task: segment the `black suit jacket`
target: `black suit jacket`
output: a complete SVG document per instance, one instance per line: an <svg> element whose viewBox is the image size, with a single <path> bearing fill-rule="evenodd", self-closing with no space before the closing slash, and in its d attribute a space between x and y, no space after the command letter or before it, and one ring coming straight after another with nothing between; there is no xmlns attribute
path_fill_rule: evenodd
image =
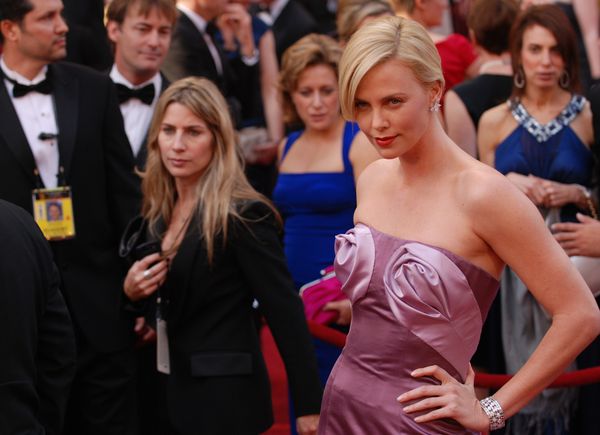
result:
<svg viewBox="0 0 600 435"><path fill-rule="evenodd" d="M34 221L24 210L4 201L0 201L0 345L3 354L0 361L0 434L60 434L70 385L75 372L75 340L69 315L58 287L59 277L52 260L51 250Z"/></svg>
<svg viewBox="0 0 600 435"><path fill-rule="evenodd" d="M148 133L147 131L141 147L138 152L134 157L134 163L137 168L144 171L147 157L147 145ZM161 87L159 93L160 96L169 86L170 82L162 72L161 75Z"/></svg>
<svg viewBox="0 0 600 435"><path fill-rule="evenodd" d="M197 221L193 220L174 260L161 293L170 300L167 312L170 350L171 374L166 380L166 402L171 423L179 434L255 434L264 432L273 422L268 377L253 316L252 301L257 299L271 329L286 366L291 391L298 415L319 413L321 390L316 363L304 316L303 308L288 271L273 216L264 204L254 203L241 211L247 223L231 222L226 245L220 238L216 242L214 264L209 265L206 251L198 232Z"/></svg>
<svg viewBox="0 0 600 435"><path fill-rule="evenodd" d="M84 67L66 63L57 63L49 66L54 82L53 95L59 132L58 144L61 164L64 168L64 178L72 190L76 237L70 240L51 242L62 280L61 287L78 333L83 334L97 351L110 351L122 348L132 342L131 324L133 320L121 312L120 297L127 265L118 257L118 240L128 221L139 212L139 182L133 171L133 157L125 134L113 84L107 76ZM1 82L0 90L0 197L32 212L31 192L36 186L34 158L5 86Z"/></svg>
<svg viewBox="0 0 600 435"><path fill-rule="evenodd" d="M303 37L307 35L318 31L318 25L316 21L306 9L299 3L295 0L290 0L288 2L274 22L272 28L275 40L277 58L280 63L283 54L287 48Z"/></svg>
<svg viewBox="0 0 600 435"><path fill-rule="evenodd" d="M230 61L215 42L223 67L223 74L219 75L214 61L203 35L189 18L184 13L180 13L173 32L170 48L162 67L163 71L169 80L173 81L190 76L199 76L204 77L212 81L217 85L227 101L235 124L239 124L241 117L241 108L240 104L247 86L251 86L251 79L258 68L258 64L251 66L245 65L240 57Z"/></svg>

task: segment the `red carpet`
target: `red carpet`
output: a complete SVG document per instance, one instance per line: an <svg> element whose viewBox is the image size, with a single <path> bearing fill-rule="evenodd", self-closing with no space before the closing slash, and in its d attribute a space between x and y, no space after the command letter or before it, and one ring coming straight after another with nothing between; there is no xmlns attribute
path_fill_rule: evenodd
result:
<svg viewBox="0 0 600 435"><path fill-rule="evenodd" d="M289 435L290 431L288 409L288 397L287 380L284 365L277 349L270 331L267 326L263 326L261 333L261 345L271 382L271 386L274 416L275 421L273 426L264 435Z"/></svg>

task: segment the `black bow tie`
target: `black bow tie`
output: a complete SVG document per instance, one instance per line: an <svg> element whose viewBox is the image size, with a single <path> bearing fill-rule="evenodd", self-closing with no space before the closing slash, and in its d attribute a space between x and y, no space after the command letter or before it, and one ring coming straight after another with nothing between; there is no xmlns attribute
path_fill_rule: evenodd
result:
<svg viewBox="0 0 600 435"><path fill-rule="evenodd" d="M133 98L138 98L143 104L150 105L154 99L155 95L155 88L152 83L138 89L132 89L124 85L118 83L116 84L117 90L117 94L120 105L121 104Z"/></svg>
<svg viewBox="0 0 600 435"><path fill-rule="evenodd" d="M16 98L22 97L26 95L30 92L38 92L47 95L51 94L53 89L52 83L48 73L44 80L34 85L26 85L19 83L13 79L6 76L0 68L0 70L4 78L13 84L13 97Z"/></svg>

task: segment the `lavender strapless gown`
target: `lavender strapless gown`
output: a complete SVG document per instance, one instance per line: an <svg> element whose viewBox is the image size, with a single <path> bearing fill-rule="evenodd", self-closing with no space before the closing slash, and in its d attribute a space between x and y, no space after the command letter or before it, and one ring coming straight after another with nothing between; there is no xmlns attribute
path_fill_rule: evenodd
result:
<svg viewBox="0 0 600 435"><path fill-rule="evenodd" d="M441 248L394 237L358 223L355 228L336 238L336 273L352 303L353 319L345 347L332 372L325 390L318 433L322 435L363 434L367 435L404 434L472 434L454 421L446 420L424 424L414 423L414 415L405 414L396 399L400 394L422 385L439 383L433 378L414 379L409 375L414 369L436 364L463 383L468 372L469 362L478 344L483 322L499 286L498 281L485 271L459 256Z"/></svg>

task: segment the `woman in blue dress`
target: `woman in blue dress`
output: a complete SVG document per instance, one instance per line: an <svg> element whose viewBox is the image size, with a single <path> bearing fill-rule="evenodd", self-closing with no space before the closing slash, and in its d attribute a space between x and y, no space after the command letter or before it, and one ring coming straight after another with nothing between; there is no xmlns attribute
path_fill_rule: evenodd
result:
<svg viewBox="0 0 600 435"><path fill-rule="evenodd" d="M575 93L578 88L577 55L575 40L567 19L558 7L551 5L531 7L524 12L516 23L511 36L511 51L512 65L515 72L513 95L509 101L484 113L479 124L478 143L481 159L501 172L524 193L540 210L549 225L557 221L576 221L576 212L589 213L589 187L591 182L593 159L590 149L593 139L592 119L589 104L585 98ZM510 373L516 372L532 353L552 321L514 272L507 267L501 279L503 340L507 368ZM571 389L548 390L521 411L521 416L512 419L509 433L519 434L539 430L546 434L566 434L574 406L576 393Z"/></svg>
<svg viewBox="0 0 600 435"><path fill-rule="evenodd" d="M355 181L363 169L379 156L355 124L344 121L339 111L337 65L342 52L337 42L330 37L313 34L302 38L284 53L280 78L286 121L290 124L301 124L303 128L290 134L281 144L279 155L279 175L273 194L274 202L284 218L284 249L291 274L297 288L320 277L320 271L333 263L335 234L343 233L353 226L353 215L356 204ZM341 350L315 339L321 381L324 385ZM350 305L347 301L332 303L328 308L339 311L337 324L348 325L350 321Z"/></svg>

